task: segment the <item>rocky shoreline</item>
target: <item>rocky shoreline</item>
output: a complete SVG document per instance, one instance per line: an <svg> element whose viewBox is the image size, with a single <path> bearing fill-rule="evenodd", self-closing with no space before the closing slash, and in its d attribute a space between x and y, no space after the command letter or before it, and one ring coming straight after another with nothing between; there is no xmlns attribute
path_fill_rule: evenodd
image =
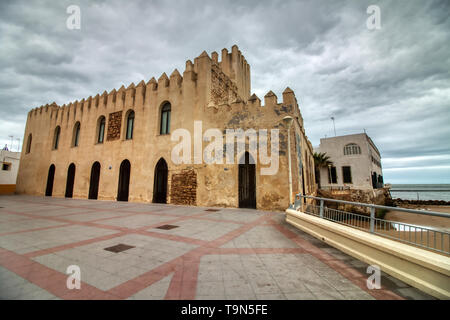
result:
<svg viewBox="0 0 450 320"><path fill-rule="evenodd" d="M438 200L408 200L397 198L395 199L393 199L394 204L399 205L406 205L404 204L413 205L450 205L450 201Z"/></svg>

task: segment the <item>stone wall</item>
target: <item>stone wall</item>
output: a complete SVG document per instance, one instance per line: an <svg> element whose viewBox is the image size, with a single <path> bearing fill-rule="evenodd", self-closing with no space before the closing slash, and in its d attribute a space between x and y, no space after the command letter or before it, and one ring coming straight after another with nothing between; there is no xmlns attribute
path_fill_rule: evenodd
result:
<svg viewBox="0 0 450 320"><path fill-rule="evenodd" d="M393 205L388 192L384 187L380 189L366 190L353 189L343 190L333 190L331 191L319 189L318 192L318 197L328 198L347 201L371 204L391 206ZM329 202L325 204L327 207L345 211L350 212L365 214L370 214L370 209L365 207L334 203Z"/></svg>
<svg viewBox="0 0 450 320"><path fill-rule="evenodd" d="M236 86L220 69L217 64L213 64L211 69L212 73L211 79L212 83L211 88L211 100L214 105L219 105L230 104L235 101L238 97L237 91L238 91Z"/></svg>
<svg viewBox="0 0 450 320"><path fill-rule="evenodd" d="M195 171L191 169L186 169L188 170L183 170L179 173L172 174L171 181L171 186L170 193L171 203L175 204L184 205L196 205L197 181L197 175Z"/></svg>

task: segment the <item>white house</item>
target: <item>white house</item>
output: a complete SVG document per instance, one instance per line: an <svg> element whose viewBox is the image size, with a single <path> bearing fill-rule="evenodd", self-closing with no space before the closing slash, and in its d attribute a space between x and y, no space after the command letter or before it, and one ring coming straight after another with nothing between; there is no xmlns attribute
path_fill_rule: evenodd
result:
<svg viewBox="0 0 450 320"><path fill-rule="evenodd" d="M8 150L5 148L0 151L0 159L1 163L0 178L0 194L7 194L14 193L19 165L21 152L13 152Z"/></svg>
<svg viewBox="0 0 450 320"><path fill-rule="evenodd" d="M314 149L315 152L326 153L334 165L326 167L320 169L320 186L324 189L373 189L383 187L383 178L380 153L370 137L365 133L355 134L321 139L319 147Z"/></svg>

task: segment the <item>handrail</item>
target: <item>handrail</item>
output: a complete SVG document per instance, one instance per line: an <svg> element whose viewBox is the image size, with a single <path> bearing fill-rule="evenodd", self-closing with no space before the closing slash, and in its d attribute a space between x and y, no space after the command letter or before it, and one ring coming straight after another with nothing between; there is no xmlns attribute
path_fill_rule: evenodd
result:
<svg viewBox="0 0 450 320"><path fill-rule="evenodd" d="M377 217L376 213L376 209L384 209L431 216L436 216L446 218L450 218L450 214L446 213L394 207L341 200L324 198L306 195L298 194L296 195L294 204L289 207L291 209L315 216L319 218L335 222L375 234L381 236L448 255L450 254L450 229L437 229L426 226L420 226L398 221L388 220L383 217ZM345 211L327 207L325 202L332 202L370 208L370 215ZM302 198L314 199L319 201L319 205L305 202Z"/></svg>
<svg viewBox="0 0 450 320"><path fill-rule="evenodd" d="M450 213L446 213L431 211L425 211L414 209L410 209L398 207L393 207L380 205L361 203L335 199L324 198L311 196L307 195L303 195L300 193L295 196L300 198L300 197L313 199L326 201L329 202L333 202L353 205L366 207L378 209L382 209L393 210L403 212L426 215L435 216L446 218L450 218Z"/></svg>

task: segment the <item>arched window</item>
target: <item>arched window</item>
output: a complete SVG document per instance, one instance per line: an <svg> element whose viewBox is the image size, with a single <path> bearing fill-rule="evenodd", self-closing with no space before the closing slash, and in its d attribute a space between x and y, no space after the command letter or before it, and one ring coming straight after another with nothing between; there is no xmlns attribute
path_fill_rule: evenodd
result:
<svg viewBox="0 0 450 320"><path fill-rule="evenodd" d="M55 129L54 133L53 148L54 150L58 149L60 134L60 126L57 126Z"/></svg>
<svg viewBox="0 0 450 320"><path fill-rule="evenodd" d="M97 143L102 143L104 142L104 138L105 126L106 121L104 116L101 116L98 121L97 139Z"/></svg>
<svg viewBox="0 0 450 320"><path fill-rule="evenodd" d="M73 141L72 145L73 147L77 147L79 145L80 133L80 122L77 122L74 127L73 136Z"/></svg>
<svg viewBox="0 0 450 320"><path fill-rule="evenodd" d="M30 153L31 149L32 138L32 134L30 133L27 140L26 151L26 153Z"/></svg>
<svg viewBox="0 0 450 320"><path fill-rule="evenodd" d="M349 143L351 144L347 144L344 148L344 155L350 155L357 154L361 154L361 150L359 146L358 145L354 143Z"/></svg>
<svg viewBox="0 0 450 320"><path fill-rule="evenodd" d="M171 104L169 103L165 103L162 108L161 111L161 118L160 133L161 135L170 133L170 122L171 108Z"/></svg>
<svg viewBox="0 0 450 320"><path fill-rule="evenodd" d="M127 140L129 140L133 138L133 134L134 122L135 115L134 111L130 111L128 114L127 119L126 139Z"/></svg>

